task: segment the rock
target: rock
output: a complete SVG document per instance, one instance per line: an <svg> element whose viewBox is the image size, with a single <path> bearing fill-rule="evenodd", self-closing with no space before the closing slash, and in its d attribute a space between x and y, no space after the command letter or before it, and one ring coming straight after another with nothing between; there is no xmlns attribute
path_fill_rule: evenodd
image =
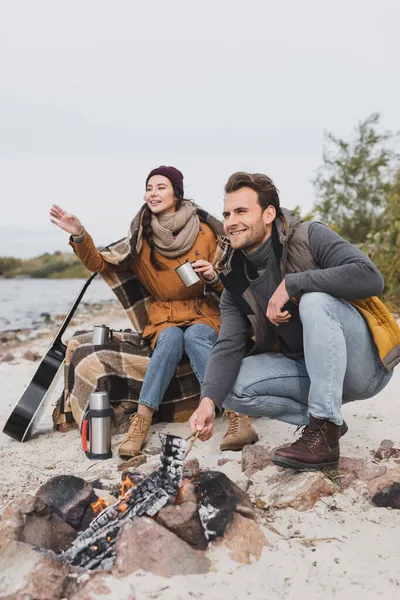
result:
<svg viewBox="0 0 400 600"><path fill-rule="evenodd" d="M400 508L399 504L400 486L400 467L393 467L395 468L388 469L386 473L380 477L369 482L368 489L369 496L372 502L378 506L391 506L394 508Z"/></svg>
<svg viewBox="0 0 400 600"><path fill-rule="evenodd" d="M118 465L118 471L123 471L129 468L136 468L146 463L147 461L147 457L144 453L139 455L135 456L128 460L123 462Z"/></svg>
<svg viewBox="0 0 400 600"><path fill-rule="evenodd" d="M273 449L259 444L244 446L242 453L242 464L241 462L242 469L246 474L249 477L259 470L261 470L272 464Z"/></svg>
<svg viewBox="0 0 400 600"><path fill-rule="evenodd" d="M9 540L14 540L27 543L57 552L59 552L66 549L76 537L76 531L68 524L56 514L51 514L50 508L39 498L27 494L21 496L9 503L4 510L0 524L0 547L4 546Z"/></svg>
<svg viewBox="0 0 400 600"><path fill-rule="evenodd" d="M386 472L386 466L382 465L378 465L367 461L363 459L358 459L345 457L341 457L339 461L339 471L347 471L355 474L359 480L364 481L369 481L382 475Z"/></svg>
<svg viewBox="0 0 400 600"><path fill-rule="evenodd" d="M36 352L30 351L26 351L22 356L25 360L28 360L33 362L37 361L42 357Z"/></svg>
<svg viewBox="0 0 400 600"><path fill-rule="evenodd" d="M252 563L251 556L258 560L260 559L264 546L269 545L268 541L258 524L243 517L238 514L234 514L232 523L227 528L223 539L216 543L223 544L231 550L231 558L237 562L248 564Z"/></svg>
<svg viewBox="0 0 400 600"><path fill-rule="evenodd" d="M52 510L73 527L77 528L86 509L93 499L93 486L89 483L82 479L72 475L63 475L54 477L41 486L35 495L42 499Z"/></svg>
<svg viewBox="0 0 400 600"><path fill-rule="evenodd" d="M232 459L224 458L220 458L219 460L218 458L217 464L218 466L222 466L229 462L232 462Z"/></svg>
<svg viewBox="0 0 400 600"><path fill-rule="evenodd" d="M192 502L197 503L197 496L195 488L193 484L190 479L183 479L177 495L174 502L175 505L179 505L188 502Z"/></svg>
<svg viewBox="0 0 400 600"><path fill-rule="evenodd" d="M307 472L293 473L283 474L280 481L267 488L263 498L268 507L283 508L291 507L297 510L303 511L312 508L319 499L333 494L336 490L335 485L319 471L309 471Z"/></svg>
<svg viewBox="0 0 400 600"><path fill-rule="evenodd" d="M113 575L122 576L128 575L140 569L165 577L176 575L198 574L208 572L211 565L210 561L201 553L195 550L188 544L150 518L142 517L124 526L119 533L116 542L116 549L117 555Z"/></svg>
<svg viewBox="0 0 400 600"><path fill-rule="evenodd" d="M30 546L21 542L11 541L0 552L0 597L16 600L57 600L63 597L64 582L70 567L35 550Z"/></svg>
<svg viewBox="0 0 400 600"><path fill-rule="evenodd" d="M387 459L391 457L395 457L396 458L400 457L400 449L394 448L394 442L390 440L386 439L381 442L381 443L378 449L374 454L374 458L378 460L382 460Z"/></svg>
<svg viewBox="0 0 400 600"><path fill-rule="evenodd" d="M192 458L194 459L186 460L184 463L183 477L185 477L190 478L194 476L198 473L200 469L200 465L198 459L196 458Z"/></svg>
<svg viewBox="0 0 400 600"><path fill-rule="evenodd" d="M205 536L198 514L197 503L193 502L187 502L180 505L170 505L165 507L159 512L156 520L161 525L173 533L196 549L204 550L208 547L208 542Z"/></svg>
<svg viewBox="0 0 400 600"><path fill-rule="evenodd" d="M6 354L1 356L0 358L0 362L12 362L14 359L15 361L15 356L13 354L9 353Z"/></svg>
<svg viewBox="0 0 400 600"><path fill-rule="evenodd" d="M97 573L73 596L72 600L128 600L135 600L135 595L133 585L129 580L114 577L109 574Z"/></svg>
<svg viewBox="0 0 400 600"><path fill-rule="evenodd" d="M372 499L373 504L379 507L388 507L396 509L400 509L400 483L395 482L381 491L374 495Z"/></svg>

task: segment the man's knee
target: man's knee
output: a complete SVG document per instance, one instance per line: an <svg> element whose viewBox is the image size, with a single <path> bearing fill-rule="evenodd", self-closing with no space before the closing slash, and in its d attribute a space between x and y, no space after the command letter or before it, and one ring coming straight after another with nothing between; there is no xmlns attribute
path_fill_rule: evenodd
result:
<svg viewBox="0 0 400 600"><path fill-rule="evenodd" d="M324 313L329 306L337 300L334 297L328 294L320 292L311 292L303 295L300 300L299 309L300 319L303 321L309 319L315 319L319 314Z"/></svg>

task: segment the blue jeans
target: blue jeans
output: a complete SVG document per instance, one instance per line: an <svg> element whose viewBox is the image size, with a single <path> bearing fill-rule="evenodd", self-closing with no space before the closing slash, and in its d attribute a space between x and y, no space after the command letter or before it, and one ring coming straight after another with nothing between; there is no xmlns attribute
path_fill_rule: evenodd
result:
<svg viewBox="0 0 400 600"><path fill-rule="evenodd" d="M300 316L303 326L304 348L304 358L291 359L281 354L268 353L251 356L244 359L234 387L223 406L250 416L264 416L296 425L307 424L309 414L341 425L343 421L341 411L342 403L371 398L380 392L391 379L392 373L387 371L381 362L369 328L357 309L347 302L323 293L309 293L301 297L300 304Z"/></svg>
<svg viewBox="0 0 400 600"><path fill-rule="evenodd" d="M157 410L178 365L181 361L185 352L189 358L192 369L201 386L203 381L206 365L212 351L213 346L217 338L217 334L212 327L204 324L195 324L184 329L174 326L164 329L159 335L145 375L138 402L152 409Z"/></svg>

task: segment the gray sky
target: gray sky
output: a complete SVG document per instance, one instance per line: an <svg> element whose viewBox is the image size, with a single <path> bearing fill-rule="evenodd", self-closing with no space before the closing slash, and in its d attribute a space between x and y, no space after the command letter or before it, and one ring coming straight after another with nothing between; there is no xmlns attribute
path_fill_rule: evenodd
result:
<svg viewBox="0 0 400 600"><path fill-rule="evenodd" d="M281 193L281 204L290 208L299 203L307 211L315 200L311 180L321 161L324 130L347 137L356 123L374 111L381 111L383 128L399 129L400 93L398 34L400 6L397 0L336 0L330 3L312 0L278 2L274 0L203 0L195 3L188 0L151 1L117 0L0 0L0 255L29 256L66 247L67 235L48 222L48 208L53 201L78 215L99 245L121 238L142 202L146 174L158 164L172 164L184 172L187 195L217 216L221 214L224 182L236 169L270 174Z"/></svg>

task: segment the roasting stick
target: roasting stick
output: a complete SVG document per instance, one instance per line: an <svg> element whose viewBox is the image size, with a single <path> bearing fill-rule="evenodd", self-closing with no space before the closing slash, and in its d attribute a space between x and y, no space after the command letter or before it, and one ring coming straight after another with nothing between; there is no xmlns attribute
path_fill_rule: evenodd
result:
<svg viewBox="0 0 400 600"><path fill-rule="evenodd" d="M186 458L193 447L198 437L199 433L199 431L197 431L193 434L192 434L185 438L186 442L187 441L191 440L189 444L185 454L185 458Z"/></svg>

